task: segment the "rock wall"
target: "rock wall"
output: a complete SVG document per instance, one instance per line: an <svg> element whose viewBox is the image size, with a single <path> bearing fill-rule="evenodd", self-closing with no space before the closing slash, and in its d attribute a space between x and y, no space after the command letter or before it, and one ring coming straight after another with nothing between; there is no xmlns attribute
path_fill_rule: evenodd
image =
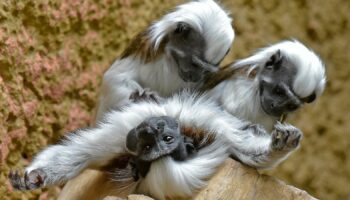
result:
<svg viewBox="0 0 350 200"><path fill-rule="evenodd" d="M160 16L181 0L155 0L149 1L133 0L87 0L83 1L69 0L23 0L19 1L3 0L0 4L0 168L0 196L7 199L53 199L59 188L46 190L23 193L13 192L6 178L10 168L21 168L27 164L40 149L55 142L66 132L81 127L87 126L91 118L103 72L123 50L133 36L150 22ZM224 63L247 55L255 49L283 39L297 38L315 50L324 60L327 66L328 83L325 95L316 103L307 107L293 117L290 121L302 129L305 134L301 149L271 173L291 184L303 189L315 196L324 199L350 199L350 157L346 152L350 150L349 130L350 108L349 96L350 68L346 66L350 60L350 23L350 1L338 0L329 1L295 0L286 1L270 0L263 1L251 0L223 0L222 3L233 13L234 25L237 35L231 51Z"/></svg>

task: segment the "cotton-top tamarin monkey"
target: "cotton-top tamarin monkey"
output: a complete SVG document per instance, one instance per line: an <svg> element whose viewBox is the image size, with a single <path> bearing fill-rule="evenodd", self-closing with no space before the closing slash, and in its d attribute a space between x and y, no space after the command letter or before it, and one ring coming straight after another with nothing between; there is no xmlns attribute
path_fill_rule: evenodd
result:
<svg viewBox="0 0 350 200"><path fill-rule="evenodd" d="M170 156L176 161L183 161L194 155L196 151L199 147L193 141L193 139L182 134L180 126L177 120L168 116L162 116L158 117L152 117L144 121L138 126L130 131L127 136L126 142L126 146L129 151L134 153L130 162L132 166L132 175L135 181L139 180L139 176L146 177L152 162L164 156ZM121 174L123 178L126 175ZM114 180L118 180L117 176Z"/></svg>
<svg viewBox="0 0 350 200"><path fill-rule="evenodd" d="M296 40L287 40L261 49L251 56L234 63L223 69L217 74L209 76L203 89L207 91L226 111L239 118L255 123L263 125L267 130L271 130L278 120L292 112L296 111L306 103L310 103L314 101L323 93L326 82L325 67L319 57L312 51Z"/></svg>
<svg viewBox="0 0 350 200"><path fill-rule="evenodd" d="M234 39L234 33L231 23L232 20L226 12L213 0L197 0L182 4L173 11L167 14L157 21L144 31L137 35L122 55L104 74L102 86L97 113L97 121L101 119L104 113L110 109L119 108L131 102L130 95L133 101L138 100L137 96L147 97L153 99L159 95L162 97L168 97L175 93L180 91L185 88L192 88L197 86L208 72L212 72L217 70L217 66L228 52Z"/></svg>
<svg viewBox="0 0 350 200"><path fill-rule="evenodd" d="M207 96L199 96L182 93L160 103L146 101L132 104L120 110L113 111L106 115L105 121L100 123L97 127L78 131L67 135L66 139L59 144L49 147L38 154L30 165L26 168L24 177L17 173L10 174L11 183L16 189L27 190L50 186L62 183L76 176L86 168L102 168L122 156L129 155L145 156L152 159L156 158L156 152L151 152L152 157L147 156L148 147L142 148L147 152L137 151L134 144L126 145L127 135L133 129L151 118L165 116L176 119L180 125L181 133L187 137L192 138L194 144L200 144L195 155L182 161L177 161L171 155L159 158L152 163L146 176L139 179L137 183L133 184L134 192L147 194L158 199L178 197L189 197L198 189L204 186L207 179L211 177L215 170L219 166L231 155L249 165L269 167L287 156L298 147L301 136L300 130L289 125L276 124L274 130L271 134L253 124L242 121L225 112ZM168 148L168 138L160 137L156 146ZM178 148L172 148L172 151Z"/></svg>

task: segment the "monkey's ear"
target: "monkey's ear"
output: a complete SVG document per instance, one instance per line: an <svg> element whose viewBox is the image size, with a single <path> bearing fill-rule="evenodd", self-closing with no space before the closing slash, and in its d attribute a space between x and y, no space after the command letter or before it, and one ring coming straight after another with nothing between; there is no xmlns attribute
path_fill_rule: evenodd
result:
<svg viewBox="0 0 350 200"><path fill-rule="evenodd" d="M128 134L126 140L126 146L127 150L131 152L135 152L136 154L138 139L138 135L136 129L136 128L132 129Z"/></svg>
<svg viewBox="0 0 350 200"><path fill-rule="evenodd" d="M281 66L279 65L283 58L283 57L280 50L278 49L269 59L266 63L265 66L267 69L272 69L276 70Z"/></svg>
<svg viewBox="0 0 350 200"><path fill-rule="evenodd" d="M309 96L301 99L303 101L301 102L308 103L312 103L316 98L316 94L314 93Z"/></svg>
<svg viewBox="0 0 350 200"><path fill-rule="evenodd" d="M189 35L187 34L191 31L191 27L188 23L184 22L178 22L176 25L176 27L174 31L175 34L182 34L184 36Z"/></svg>

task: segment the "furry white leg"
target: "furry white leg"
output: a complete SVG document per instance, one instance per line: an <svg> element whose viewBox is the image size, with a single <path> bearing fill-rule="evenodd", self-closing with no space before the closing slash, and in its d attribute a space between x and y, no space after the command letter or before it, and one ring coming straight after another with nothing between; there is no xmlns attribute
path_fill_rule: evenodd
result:
<svg viewBox="0 0 350 200"><path fill-rule="evenodd" d="M208 135L210 133L214 134L217 139L222 141L229 149L229 153L234 157L238 159L242 162L250 166L258 168L270 168L287 158L290 153L296 149L299 145L302 134L300 130L290 125L284 125L279 123L275 125L275 130L270 134L263 128L257 125L253 125L247 122L241 120L223 111L212 102L209 97L182 94L182 96L169 100L167 104L163 105L168 115L179 119L182 124L188 127L197 127L207 131ZM277 142L281 147L276 148L274 144ZM280 141L279 137L284 139Z"/></svg>
<svg viewBox="0 0 350 200"><path fill-rule="evenodd" d="M277 123L274 129L270 135L262 129L253 128L255 133L260 133L257 135L253 135L252 133L248 133L245 137L244 141L241 146L234 146L230 149L233 156L242 162L250 166L260 169L267 169L272 168L284 160L294 151L299 147L302 136L302 132L295 127L288 124ZM248 128L248 130L252 128Z"/></svg>
<svg viewBox="0 0 350 200"><path fill-rule="evenodd" d="M76 176L87 168L97 168L106 165L109 161L118 156L127 152L125 146L126 137L129 131L147 118L153 116L161 116L166 115L164 111L159 105L146 103L141 103L125 109L125 111L114 111L105 116L105 122L101 123L95 128L80 130L70 134L60 144L49 147L38 154L30 165L26 168L24 177L20 177L18 173L14 174L9 178L17 189L24 190L34 189L62 183Z"/></svg>

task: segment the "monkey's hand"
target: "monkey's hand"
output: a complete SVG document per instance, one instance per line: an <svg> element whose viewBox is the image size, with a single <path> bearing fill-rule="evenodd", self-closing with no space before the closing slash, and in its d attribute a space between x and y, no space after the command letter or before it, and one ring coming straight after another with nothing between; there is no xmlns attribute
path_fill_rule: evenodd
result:
<svg viewBox="0 0 350 200"><path fill-rule="evenodd" d="M186 149L188 155L191 156L191 155L196 153L197 151L194 145L193 140L192 138L188 137L184 137L184 142Z"/></svg>
<svg viewBox="0 0 350 200"><path fill-rule="evenodd" d="M125 149L125 142L127 134L129 130L128 126L135 126L141 122L143 118L147 118L152 114L158 113L156 112L140 112L142 106L135 104L136 110L131 110L132 113L140 113L145 115L136 120L134 115L129 115L128 112L112 112L106 117L106 121L100 123L98 127L85 129L81 129L66 135L66 138L59 144L53 145L38 153L28 167L26 167L24 177L21 176L17 173L11 173L9 177L14 187L21 190L27 190L51 186L61 184L75 177L87 168L100 169L108 165L118 157L127 153ZM119 120L123 119L129 123Z"/></svg>
<svg viewBox="0 0 350 200"><path fill-rule="evenodd" d="M302 132L297 128L293 126L287 124L277 123L273 132L272 133L272 140L271 147L273 150L280 151L288 151L293 150L299 147L302 136Z"/></svg>
<svg viewBox="0 0 350 200"><path fill-rule="evenodd" d="M205 72L214 73L214 72L218 72L218 67L205 61L201 59L197 56L193 55L192 58L192 65L196 66L203 69Z"/></svg>
<svg viewBox="0 0 350 200"><path fill-rule="evenodd" d="M131 94L129 98L132 102L149 101L153 101L157 103L160 103L163 99L157 92L150 90L152 89L146 88L142 90L143 91L137 90L132 93Z"/></svg>
<svg viewBox="0 0 350 200"><path fill-rule="evenodd" d="M39 169L35 169L37 170L32 170L32 171L28 173L26 171L23 176L17 171L10 171L9 178L10 182L13 187L14 188L18 190L31 190L36 189L42 187L43 184L46 177L46 173L43 171Z"/></svg>
<svg viewBox="0 0 350 200"><path fill-rule="evenodd" d="M244 132L244 135L240 136L242 140L240 145L235 145L232 151L233 157L250 166L260 169L267 169L271 168L275 166L287 158L290 154L292 152L297 149L300 143L302 136L302 132L298 129L288 124L283 124L278 122L275 126L273 132L270 134L264 130L261 126L252 124L244 126L240 129Z"/></svg>

